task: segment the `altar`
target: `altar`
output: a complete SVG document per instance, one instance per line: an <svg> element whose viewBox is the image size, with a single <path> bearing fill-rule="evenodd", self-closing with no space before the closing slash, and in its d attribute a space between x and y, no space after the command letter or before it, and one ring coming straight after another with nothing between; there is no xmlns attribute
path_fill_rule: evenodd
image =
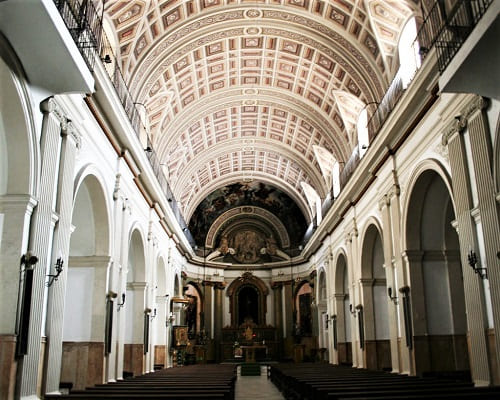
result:
<svg viewBox="0 0 500 400"><path fill-rule="evenodd" d="M240 346L241 349L243 349L245 357L245 362L248 363L255 363L256 359L255 354L255 350L260 349L265 349L265 353L267 357L268 349L266 345L260 345L254 344L256 345L251 345L245 346L247 345Z"/></svg>

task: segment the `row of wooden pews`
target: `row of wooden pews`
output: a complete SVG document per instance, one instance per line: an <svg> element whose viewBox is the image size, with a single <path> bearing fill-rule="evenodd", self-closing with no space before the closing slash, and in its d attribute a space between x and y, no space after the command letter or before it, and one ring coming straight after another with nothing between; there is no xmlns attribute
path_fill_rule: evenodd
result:
<svg viewBox="0 0 500 400"><path fill-rule="evenodd" d="M75 390L66 395L46 395L44 399L118 399L122 400L129 399L149 399L210 400L235 400L236 365L193 365L189 366L166 369L116 382L98 385L81 390Z"/></svg>
<svg viewBox="0 0 500 400"><path fill-rule="evenodd" d="M471 382L431 377L426 378L393 374L388 372L367 370L321 363L303 363L301 364L279 364L271 366L270 378L287 400L346 400L350 399L365 400L434 399L438 400L451 399L500 399L500 387L475 387Z"/></svg>

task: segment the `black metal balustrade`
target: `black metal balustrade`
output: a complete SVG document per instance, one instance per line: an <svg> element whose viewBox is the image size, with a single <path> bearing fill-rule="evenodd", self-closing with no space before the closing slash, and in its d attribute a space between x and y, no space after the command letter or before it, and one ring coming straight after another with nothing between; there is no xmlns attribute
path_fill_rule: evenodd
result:
<svg viewBox="0 0 500 400"><path fill-rule="evenodd" d="M479 21L486 12L493 0L464 0L457 3L443 27L440 31L435 42L437 53L439 70L441 74L445 70Z"/></svg>
<svg viewBox="0 0 500 400"><path fill-rule="evenodd" d="M53 0L68 29L72 37L87 65L90 71L93 72L95 64L95 52L100 46L100 42L102 31L102 23L91 0Z"/></svg>

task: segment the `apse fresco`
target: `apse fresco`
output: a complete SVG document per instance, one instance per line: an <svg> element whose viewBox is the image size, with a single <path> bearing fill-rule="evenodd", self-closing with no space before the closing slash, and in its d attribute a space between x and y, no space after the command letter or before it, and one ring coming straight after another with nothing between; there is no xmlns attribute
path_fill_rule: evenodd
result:
<svg viewBox="0 0 500 400"><path fill-rule="evenodd" d="M220 215L233 207L248 205L264 208L278 217L286 228L290 238L291 246L296 247L301 241L307 228L306 221L301 211L294 201L286 194L280 190L270 185L256 181L251 182L239 182L217 189L209 195L198 205L189 222L189 228L198 246L203 246L206 234L212 224Z"/></svg>

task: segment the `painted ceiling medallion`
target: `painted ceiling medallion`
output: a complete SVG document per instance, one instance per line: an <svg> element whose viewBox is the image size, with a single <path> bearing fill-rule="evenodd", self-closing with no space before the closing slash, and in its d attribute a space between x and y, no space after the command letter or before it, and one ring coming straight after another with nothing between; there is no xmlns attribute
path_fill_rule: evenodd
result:
<svg viewBox="0 0 500 400"><path fill-rule="evenodd" d="M257 9L250 9L245 11L244 16L247 18L262 18L263 14L263 13L261 10Z"/></svg>
<svg viewBox="0 0 500 400"><path fill-rule="evenodd" d="M259 27L248 27L244 29L244 31L246 35L252 35L256 36L261 34L262 33L262 29Z"/></svg>

